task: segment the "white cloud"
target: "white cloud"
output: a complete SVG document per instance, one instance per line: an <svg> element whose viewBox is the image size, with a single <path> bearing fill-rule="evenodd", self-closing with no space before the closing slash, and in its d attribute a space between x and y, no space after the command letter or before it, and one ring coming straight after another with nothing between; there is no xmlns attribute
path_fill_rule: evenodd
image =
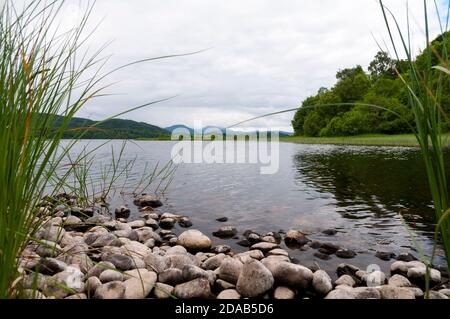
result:
<svg viewBox="0 0 450 319"><path fill-rule="evenodd" d="M156 107L136 111L124 117L163 126L180 123L191 125L198 116L207 125L226 126L248 118L270 112L299 106L302 99L314 93L322 86L332 86L336 70L360 64L365 68L378 50L376 43L371 34L381 43L388 38L378 1L370 0L349 1L345 0L226 0L144 0L98 0L90 20L93 25L104 19L91 41L93 47L111 40L115 40L103 53L113 53L108 68L151 56L190 52L210 48L205 52L194 55L145 63L120 71L109 78L109 82L121 81L107 92L125 94L94 101L78 115L101 118L148 101L179 94L179 96ZM422 1L414 0L409 1L415 48L422 48ZM292 117L292 113L263 119L249 125L288 127ZM386 5L390 7L404 27L406 1L386 0ZM78 14L77 9L87 1L71 2L71 9L64 14L69 18ZM438 29L434 24L432 34L436 36Z"/></svg>

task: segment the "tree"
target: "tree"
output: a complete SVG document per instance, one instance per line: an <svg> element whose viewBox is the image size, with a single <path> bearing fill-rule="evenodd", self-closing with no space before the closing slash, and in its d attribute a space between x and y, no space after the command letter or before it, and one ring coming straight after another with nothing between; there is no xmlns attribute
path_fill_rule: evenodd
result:
<svg viewBox="0 0 450 319"><path fill-rule="evenodd" d="M375 80L375 81L381 78L385 78L394 79L396 78L397 74L395 70L396 65L395 60L391 59L386 52L379 51L375 56L373 61L369 65L368 69L371 79Z"/></svg>
<svg viewBox="0 0 450 319"><path fill-rule="evenodd" d="M362 99L366 93L370 86L370 81L360 65L356 66L358 67L347 69L341 70L337 72L336 77L338 80L333 90L336 95L340 98L342 102L348 103L351 102L355 102Z"/></svg>

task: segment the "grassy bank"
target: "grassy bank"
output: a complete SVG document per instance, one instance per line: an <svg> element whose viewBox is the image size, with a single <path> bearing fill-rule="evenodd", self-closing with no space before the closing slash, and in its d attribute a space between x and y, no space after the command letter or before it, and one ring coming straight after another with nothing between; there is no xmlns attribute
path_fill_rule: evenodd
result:
<svg viewBox="0 0 450 319"><path fill-rule="evenodd" d="M348 145L382 146L419 146L417 140L413 134L391 135L384 135L377 134L373 135L363 135L339 137L308 137L300 136L280 137L280 141L307 144L325 144ZM449 148L450 145L449 135L446 134L444 140L444 145Z"/></svg>

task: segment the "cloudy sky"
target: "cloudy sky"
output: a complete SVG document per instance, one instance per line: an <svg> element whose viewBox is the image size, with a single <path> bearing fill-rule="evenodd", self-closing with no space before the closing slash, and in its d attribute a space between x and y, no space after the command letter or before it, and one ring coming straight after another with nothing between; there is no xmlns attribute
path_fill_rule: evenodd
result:
<svg viewBox="0 0 450 319"><path fill-rule="evenodd" d="M105 83L118 82L106 91L115 95L95 100L80 112L79 116L100 119L149 101L177 95L177 97L153 107L132 112L122 117L146 122L164 127L174 124L193 125L195 120L201 120L203 125L226 126L258 115L299 106L304 98L314 93L322 86L333 86L337 70L359 64L366 68L378 49L376 42L382 43L388 39L378 0L246 0L97 0L92 14L90 27L99 24L98 29L90 40L90 46L94 48L109 41L113 42L103 51L103 55L112 55L105 70L143 58L172 54L179 54L208 49L198 54L144 63L127 68L110 76ZM409 0L415 48L423 47L422 0ZM257 127L275 127L289 131L293 113L286 113L246 124ZM398 17L400 24L405 24L406 0L386 0L386 4ZM66 22L76 18L89 1L70 1L65 12ZM448 0L440 0L441 14L446 13ZM437 34L439 25L433 25L433 35ZM433 9L433 1L428 2Z"/></svg>

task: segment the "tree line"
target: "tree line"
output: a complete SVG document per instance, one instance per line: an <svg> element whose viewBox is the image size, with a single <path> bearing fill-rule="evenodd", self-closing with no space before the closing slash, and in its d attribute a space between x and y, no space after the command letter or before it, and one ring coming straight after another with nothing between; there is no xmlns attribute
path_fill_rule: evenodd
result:
<svg viewBox="0 0 450 319"><path fill-rule="evenodd" d="M373 133L386 134L394 134L411 133L414 120L414 115L409 105L407 88L402 81L410 77L411 68L405 60L390 58L387 53L380 51L375 55L366 72L359 64L353 68L339 70L336 75L337 83L331 88L321 87L316 94L305 99L291 122L296 135L313 136L344 136ZM432 70L433 84L429 89L430 98L439 97L435 104L442 110L441 114L445 120L450 114L450 79L438 85L438 76L448 76L437 70ZM432 65L448 65L436 52L441 52L444 44L448 47L450 40L450 32L445 32L432 41L430 48L425 50L418 55L414 61L420 76L426 66L427 50L432 50ZM450 124L445 124L444 131L450 130Z"/></svg>

